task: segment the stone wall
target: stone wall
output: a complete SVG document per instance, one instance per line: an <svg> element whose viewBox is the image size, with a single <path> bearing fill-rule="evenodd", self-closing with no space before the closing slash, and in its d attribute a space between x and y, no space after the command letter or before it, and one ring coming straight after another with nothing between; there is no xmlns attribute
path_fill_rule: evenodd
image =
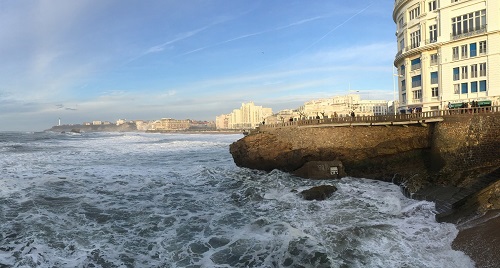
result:
<svg viewBox="0 0 500 268"><path fill-rule="evenodd" d="M489 174L499 174L500 164L500 113L478 113L473 114L446 115L443 122L424 125L417 124L405 126L311 127L299 127L295 126L270 129L264 132L258 132L241 139L230 146L230 151L237 165L250 168L270 171L276 169L292 173L298 176L307 177L303 174L315 174L316 180L318 172L304 172L304 168L319 166L305 164L314 161L337 161L343 167L346 175L351 176L404 183L404 188L418 198L436 201L443 211L457 208L469 197L499 180L498 176ZM325 175L324 179L331 178Z"/></svg>

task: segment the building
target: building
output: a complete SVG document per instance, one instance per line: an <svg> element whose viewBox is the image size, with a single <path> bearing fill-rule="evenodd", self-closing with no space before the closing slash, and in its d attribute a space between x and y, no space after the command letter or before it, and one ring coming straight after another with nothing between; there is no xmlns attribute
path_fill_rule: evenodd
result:
<svg viewBox="0 0 500 268"><path fill-rule="evenodd" d="M215 125L216 123L216 129L229 129L231 114L223 114L221 115L216 117Z"/></svg>
<svg viewBox="0 0 500 268"><path fill-rule="evenodd" d="M399 111L404 113L411 109L426 111L444 109L448 107L461 107L462 103L475 102L481 105L497 105L500 95L500 19L498 12L500 8L500 1L496 0L395 0L393 19L397 26L396 34L398 49L395 59L394 64L398 71Z"/></svg>
<svg viewBox="0 0 500 268"><path fill-rule="evenodd" d="M294 116L294 120L303 119L313 119L318 117L323 118L338 116L350 116L352 111L357 115L363 116L384 115L388 113L388 102L384 100L361 100L360 95L358 94L348 94L343 96L335 96L332 98L309 101L297 109L297 115Z"/></svg>
<svg viewBox="0 0 500 268"><path fill-rule="evenodd" d="M157 120L152 124L151 125L151 129L148 130L157 131L173 131L188 130L190 127L190 121L188 120L178 120L170 118L163 118L159 120Z"/></svg>
<svg viewBox="0 0 500 268"><path fill-rule="evenodd" d="M358 107L355 111L357 115L364 116L370 116L387 115L389 112L388 102L383 100L360 100L358 103Z"/></svg>
<svg viewBox="0 0 500 268"><path fill-rule="evenodd" d="M239 129L243 130L248 129L253 129L260 125L266 117L270 116L273 113L271 108L265 108L261 106L256 106L252 101L247 103L243 103L240 109L234 109L232 113L216 117L216 129Z"/></svg>

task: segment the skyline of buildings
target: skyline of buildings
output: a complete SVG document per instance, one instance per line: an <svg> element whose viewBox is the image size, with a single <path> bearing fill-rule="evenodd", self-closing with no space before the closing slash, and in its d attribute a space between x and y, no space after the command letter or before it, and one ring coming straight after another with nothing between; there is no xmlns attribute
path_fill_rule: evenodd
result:
<svg viewBox="0 0 500 268"><path fill-rule="evenodd" d="M223 114L216 117L216 129L220 130L225 129L252 129L258 127L261 123L272 124L287 121L295 121L303 119L308 119L349 116L353 112L358 116L363 116L384 115L393 110L393 103L383 100L362 100L359 94L348 94L344 96L336 96L329 98L318 99L307 101L301 106L295 109L285 109L272 114L272 108L265 108L261 106L256 106L253 102L243 103L240 109L234 109L232 113L228 114Z"/></svg>
<svg viewBox="0 0 500 268"><path fill-rule="evenodd" d="M500 98L500 45L500 18L496 15L500 9L500 1L472 0L395 0L393 15L393 19L396 24L396 36L398 49L394 61L397 72L399 108L400 113L406 112L410 109L416 109L424 111L461 107L462 103L474 101L484 105L498 105Z"/></svg>

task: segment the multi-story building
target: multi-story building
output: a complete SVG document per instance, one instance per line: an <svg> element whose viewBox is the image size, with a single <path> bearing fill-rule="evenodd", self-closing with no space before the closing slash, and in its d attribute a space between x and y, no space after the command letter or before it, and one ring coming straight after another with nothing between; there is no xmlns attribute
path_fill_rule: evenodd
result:
<svg viewBox="0 0 500 268"><path fill-rule="evenodd" d="M243 103L240 109L234 109L232 113L226 115L216 116L216 129L251 129L255 128L262 123L264 119L272 114L272 108L265 108L261 106L256 106L252 101L247 103Z"/></svg>
<svg viewBox="0 0 500 268"><path fill-rule="evenodd" d="M149 130L158 131L171 131L175 130L179 131L180 130L185 130L189 129L190 125L190 121L188 120L178 120L170 118L163 118L161 119L156 121L152 124L151 125L151 129Z"/></svg>
<svg viewBox="0 0 500 268"><path fill-rule="evenodd" d="M435 110L461 106L463 103L476 102L480 105L497 105L500 97L500 39L500 1L496 0L395 0L393 19L397 26L396 33L398 48L394 63L398 71L399 105L400 112L406 112L410 109L425 111Z"/></svg>
<svg viewBox="0 0 500 268"><path fill-rule="evenodd" d="M336 96L332 98L309 101L297 109L298 114L294 116L294 120L303 119L313 119L318 116L321 118L339 116L351 116L352 111L357 115L363 116L384 115L388 113L388 102L383 100L361 100L360 95L358 94L348 94L343 96Z"/></svg>

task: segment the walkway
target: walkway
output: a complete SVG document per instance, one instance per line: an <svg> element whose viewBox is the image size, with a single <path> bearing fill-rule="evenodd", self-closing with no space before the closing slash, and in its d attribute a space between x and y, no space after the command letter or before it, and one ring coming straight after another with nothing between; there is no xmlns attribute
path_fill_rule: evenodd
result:
<svg viewBox="0 0 500 268"><path fill-rule="evenodd" d="M469 108L464 108L445 110L422 112L410 114L387 115L377 116L364 116L348 117L350 116L319 119L312 119L292 121L286 121L282 123L259 125L259 131L267 130L275 128L292 127L334 127L357 126L398 125L403 126L413 124L423 124L444 121L447 115L469 115L475 113L500 113L500 106L489 106L491 107Z"/></svg>

